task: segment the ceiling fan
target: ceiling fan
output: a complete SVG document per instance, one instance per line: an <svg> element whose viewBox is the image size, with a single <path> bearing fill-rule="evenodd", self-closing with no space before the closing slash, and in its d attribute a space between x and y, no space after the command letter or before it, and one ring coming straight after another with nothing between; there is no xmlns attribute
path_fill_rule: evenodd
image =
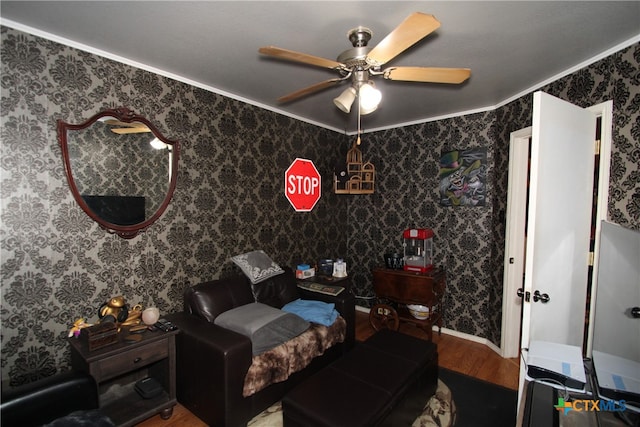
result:
<svg viewBox="0 0 640 427"><path fill-rule="evenodd" d="M391 80L417 82L460 84L469 78L471 73L469 68L398 67L389 67L382 70L382 66L434 31L440 26L440 22L432 15L416 12L408 17L381 41L377 46L372 48L367 46L373 32L365 27L357 27L348 32L348 37L354 47L341 53L336 61L272 46L263 47L258 50L261 54L338 71L341 77L326 80L278 98L279 102L289 102L334 86L350 79L352 84L338 97L334 99L334 104L344 112L350 112L351 106L356 97L360 98L358 106L360 114L367 114L376 110L381 97L380 92L375 88L372 77L381 75L384 79Z"/></svg>

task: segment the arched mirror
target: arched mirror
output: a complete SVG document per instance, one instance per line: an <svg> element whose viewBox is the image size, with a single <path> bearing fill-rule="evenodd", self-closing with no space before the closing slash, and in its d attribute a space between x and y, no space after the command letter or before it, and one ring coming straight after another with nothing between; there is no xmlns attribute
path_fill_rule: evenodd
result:
<svg viewBox="0 0 640 427"><path fill-rule="evenodd" d="M58 137L62 152L68 182L75 199L82 209L103 228L124 238L132 238L155 222L162 214L168 205L175 189L179 154L179 143L165 138L150 121L125 107L100 112L81 124L71 124L58 120Z"/></svg>

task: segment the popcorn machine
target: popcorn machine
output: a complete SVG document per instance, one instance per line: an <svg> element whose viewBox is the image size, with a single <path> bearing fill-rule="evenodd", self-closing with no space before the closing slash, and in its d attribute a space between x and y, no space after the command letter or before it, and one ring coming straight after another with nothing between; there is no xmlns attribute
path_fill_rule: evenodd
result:
<svg viewBox="0 0 640 427"><path fill-rule="evenodd" d="M414 272L425 273L433 268L433 230L429 229L408 229L403 232L404 264L404 270Z"/></svg>

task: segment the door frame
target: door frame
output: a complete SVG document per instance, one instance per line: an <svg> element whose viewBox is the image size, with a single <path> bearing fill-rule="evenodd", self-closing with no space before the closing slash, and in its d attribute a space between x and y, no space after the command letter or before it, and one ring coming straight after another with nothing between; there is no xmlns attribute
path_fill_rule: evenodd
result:
<svg viewBox="0 0 640 427"><path fill-rule="evenodd" d="M509 155L508 188L506 214L505 247L503 282L502 325L501 342L501 357L506 358L513 358L518 356L520 341L520 332L522 299L517 297L517 289L523 287L524 261L525 248L524 231L526 227L528 166L530 140L532 136L532 126L512 132L510 136Z"/></svg>
<svg viewBox="0 0 640 427"><path fill-rule="evenodd" d="M529 140L533 129L529 127L512 132L510 137L509 176L509 184L507 197L503 288L503 297L500 352L502 357L509 358L517 357L520 351L520 337L522 300L516 297L517 289L523 286L525 234L526 197L527 185L528 168L529 150ZM600 222L607 218L612 139L613 101L610 100L587 108L601 118L601 132L596 230L592 288L591 294L596 295L597 264L600 233ZM591 355L592 339L592 329L588 329L587 355ZM595 306L594 298L590 300L590 326L593 321ZM509 264L509 259L514 257L514 264ZM523 257L520 261L517 254Z"/></svg>
<svg viewBox="0 0 640 427"><path fill-rule="evenodd" d="M601 118L600 167L599 171L598 192L598 200L596 214L594 256L592 275L592 280L589 317L589 328L587 332L586 357L590 358L592 354L593 336L593 330L592 326L594 322L597 290L598 264L601 236L602 220L609 220L608 211L608 205L611 161L612 141L613 101L610 100L590 108L590 110L596 112L597 116Z"/></svg>

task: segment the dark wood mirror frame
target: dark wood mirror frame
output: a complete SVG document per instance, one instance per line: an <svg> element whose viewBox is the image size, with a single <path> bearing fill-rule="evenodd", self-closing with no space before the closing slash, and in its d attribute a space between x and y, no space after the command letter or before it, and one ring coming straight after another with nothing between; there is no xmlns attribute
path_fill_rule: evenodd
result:
<svg viewBox="0 0 640 427"><path fill-rule="evenodd" d="M178 141L169 140L161 134L154 124L142 116L137 115L126 107L121 107L114 109L107 109L96 114L83 123L77 124L70 124L58 119L57 125L58 141L61 147L66 176L72 193L76 201L88 216L98 223L102 228L123 238L130 239L150 226L164 213L173 195L176 186L180 145ZM121 225L110 222L101 217L98 213L91 209L80 193L73 174L68 141L69 132L83 130L91 126L103 118L112 118L124 124L135 123L141 123L147 127L156 138L171 147L170 178L167 194L157 210L152 215L141 222L130 225Z"/></svg>

